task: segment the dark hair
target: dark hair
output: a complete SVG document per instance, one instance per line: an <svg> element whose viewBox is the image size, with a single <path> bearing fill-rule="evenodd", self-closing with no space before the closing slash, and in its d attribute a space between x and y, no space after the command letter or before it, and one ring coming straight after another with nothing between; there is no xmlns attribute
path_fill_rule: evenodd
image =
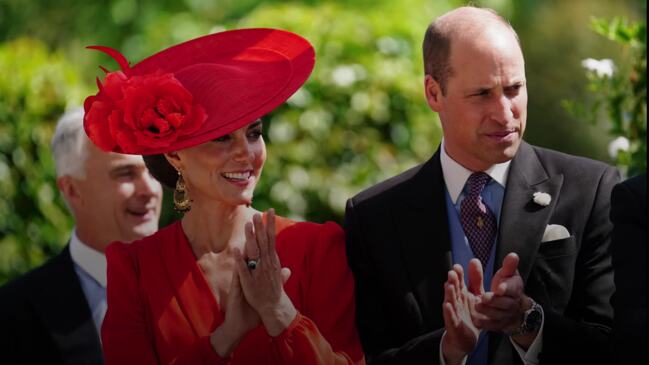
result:
<svg viewBox="0 0 649 365"><path fill-rule="evenodd" d="M437 22L433 22L429 26L426 31L423 43L423 57L425 74L429 75L439 83L441 88L442 94L446 94L446 82L453 72L450 63L451 32L444 31L438 26Z"/></svg>
<svg viewBox="0 0 649 365"><path fill-rule="evenodd" d="M162 183L162 185L174 191L176 184L178 174L174 167L169 163L163 154L157 154L155 155L147 155L143 156L144 161L148 169L152 176Z"/></svg>

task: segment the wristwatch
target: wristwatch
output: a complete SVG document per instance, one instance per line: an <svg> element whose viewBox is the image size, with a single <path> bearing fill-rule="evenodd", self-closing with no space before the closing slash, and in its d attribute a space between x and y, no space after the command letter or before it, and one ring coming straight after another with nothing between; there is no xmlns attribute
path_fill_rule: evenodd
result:
<svg viewBox="0 0 649 365"><path fill-rule="evenodd" d="M532 303L531 308L525 311L523 315L523 319L522 323L519 327L509 331L504 332L509 336L513 336L530 333L539 330L542 323L543 315L542 307L532 299L530 297L529 299Z"/></svg>

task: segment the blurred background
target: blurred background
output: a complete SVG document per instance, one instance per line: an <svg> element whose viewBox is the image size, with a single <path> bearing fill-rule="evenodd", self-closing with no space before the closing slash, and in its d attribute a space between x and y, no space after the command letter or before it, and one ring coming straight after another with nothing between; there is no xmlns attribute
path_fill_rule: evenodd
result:
<svg viewBox="0 0 649 365"><path fill-rule="evenodd" d="M431 20L466 1L440 0L253 1L249 0L28 0L0 0L0 284L53 257L67 243L72 222L54 184L55 172L48 145L57 119L66 109L81 105L85 97L96 92L95 78L104 76L98 64L112 71L119 68L108 56L83 48L88 45L103 45L119 49L132 64L168 46L213 32L242 27L276 27L296 32L311 41L317 53L316 67L308 82L286 104L266 117L265 132L269 156L253 205L261 211L274 206L279 214L301 220L342 222L345 200L368 186L427 160L434 153L441 138L440 122L424 101L421 47L424 31ZM527 140L534 144L617 164L628 177L646 169L646 0L485 0L472 3L493 8L508 18L519 34L526 59L529 101ZM161 226L176 219L167 193Z"/></svg>

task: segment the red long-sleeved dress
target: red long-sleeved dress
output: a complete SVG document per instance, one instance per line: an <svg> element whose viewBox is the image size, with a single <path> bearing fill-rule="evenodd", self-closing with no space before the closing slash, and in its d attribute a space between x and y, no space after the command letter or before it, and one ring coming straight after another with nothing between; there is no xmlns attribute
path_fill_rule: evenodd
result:
<svg viewBox="0 0 649 365"><path fill-rule="evenodd" d="M111 244L106 251L108 263L108 283L107 290L108 310L101 329L104 355L108 365L185 364L189 365L210 364L255 365L274 364L311 365L364 364L364 358L355 327L355 309L353 277L347 265L342 228L334 223L317 224L305 222L297 223L281 217L276 217L276 247L282 266L290 268L292 275L283 288L299 312L295 319L278 337L270 337L262 325L249 332L236 347L230 359L221 359L210 345L209 336L224 321L224 316L194 256L180 222L173 223L153 235L130 244L118 243Z"/></svg>

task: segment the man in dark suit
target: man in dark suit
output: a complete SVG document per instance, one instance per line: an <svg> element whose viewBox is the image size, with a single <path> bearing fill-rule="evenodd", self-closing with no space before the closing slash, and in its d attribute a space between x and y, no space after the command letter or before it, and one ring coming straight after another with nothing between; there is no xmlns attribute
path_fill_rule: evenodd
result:
<svg viewBox="0 0 649 365"><path fill-rule="evenodd" d="M604 362L613 313L609 301L614 289L609 245L612 226L609 219L610 193L619 176L617 170L606 164L529 145L521 139L526 125L527 96L524 60L516 33L502 17L490 10L464 6L446 14L430 24L424 40L425 90L428 104L439 116L443 131L443 142L430 160L356 195L347 202L345 222L349 262L356 281L358 329L369 364L552 364L597 363Z"/></svg>
<svg viewBox="0 0 649 365"><path fill-rule="evenodd" d="M74 110L64 115L57 125L52 144L57 173L57 185L75 219L75 227L69 243L60 254L43 265L0 288L0 363L9 364L103 364L99 331L106 309L106 261L103 253L106 246L116 240L128 242L154 233L157 229L162 197L161 185L148 172L141 156L124 155L100 151L88 139L83 129L83 110Z"/></svg>
<svg viewBox="0 0 649 365"><path fill-rule="evenodd" d="M616 185L612 192L611 203L611 219L614 224L611 248L615 277L616 291L612 300L614 311L614 346L615 364L647 364L647 356L647 232L646 228L647 212L646 192L647 188L646 172Z"/></svg>

